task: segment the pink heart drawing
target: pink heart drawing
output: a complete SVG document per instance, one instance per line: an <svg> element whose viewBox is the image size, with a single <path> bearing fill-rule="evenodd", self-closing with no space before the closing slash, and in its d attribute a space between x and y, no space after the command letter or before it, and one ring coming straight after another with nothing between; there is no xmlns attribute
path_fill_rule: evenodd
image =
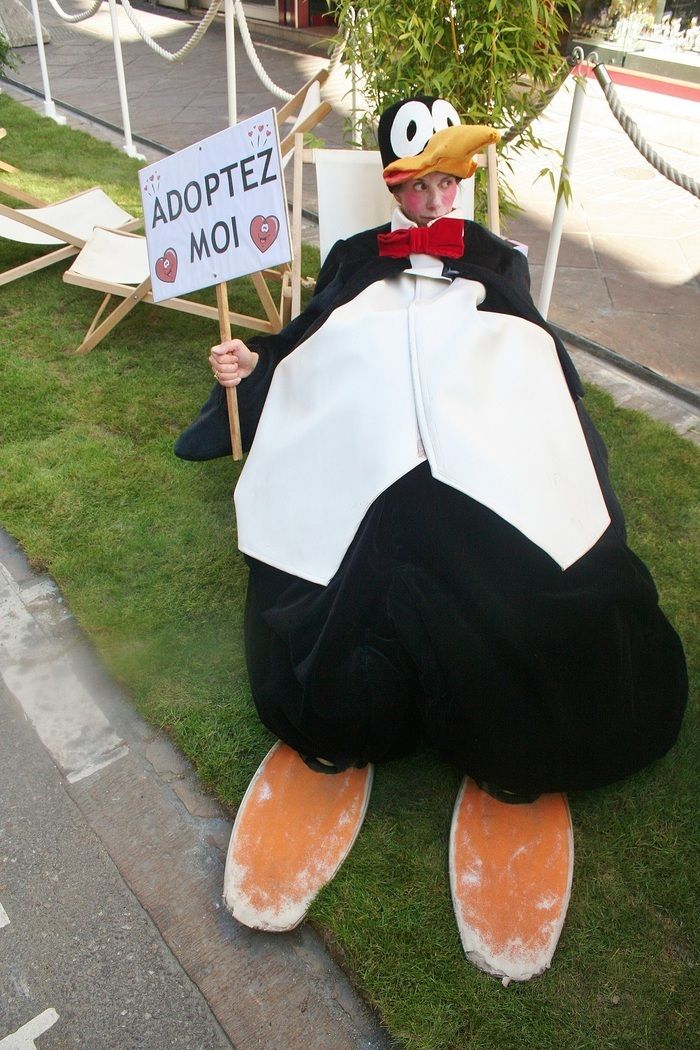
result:
<svg viewBox="0 0 700 1050"><path fill-rule="evenodd" d="M252 220L250 226L250 235L253 242L260 251L264 252L269 249L276 239L279 231L279 220L273 215L265 217L261 215L257 215Z"/></svg>
<svg viewBox="0 0 700 1050"><path fill-rule="evenodd" d="M178 264L177 254L174 249L168 247L163 256L156 261L155 268L156 275L161 282L168 283L173 283L176 279Z"/></svg>

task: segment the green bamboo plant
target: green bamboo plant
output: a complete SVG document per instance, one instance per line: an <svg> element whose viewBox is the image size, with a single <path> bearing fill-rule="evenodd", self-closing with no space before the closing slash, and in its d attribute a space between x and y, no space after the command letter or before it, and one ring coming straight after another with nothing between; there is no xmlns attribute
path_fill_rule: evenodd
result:
<svg viewBox="0 0 700 1050"><path fill-rule="evenodd" d="M2 76L5 72L16 68L16 63L12 53L11 46L7 39L0 30L0 76Z"/></svg>
<svg viewBox="0 0 700 1050"><path fill-rule="evenodd" d="M356 72L358 89L366 101L368 111L356 113L350 132L354 141L372 145L376 118L384 107L399 98L418 92L450 98L467 123L485 123L496 127L515 151L527 145L539 145L531 123L567 76L568 68L562 53L571 17L579 9L576 0L422 0L373 0L364 7L347 0L328 0L342 37L347 34L344 58Z"/></svg>

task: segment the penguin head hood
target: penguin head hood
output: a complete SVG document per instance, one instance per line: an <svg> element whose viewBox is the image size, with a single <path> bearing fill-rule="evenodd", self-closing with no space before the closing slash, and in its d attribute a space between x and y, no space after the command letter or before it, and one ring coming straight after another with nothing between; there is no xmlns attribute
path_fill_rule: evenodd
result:
<svg viewBox="0 0 700 1050"><path fill-rule="evenodd" d="M477 166L472 156L487 145L500 139L499 132L487 126L477 125L463 125L454 106L445 99L421 95L397 102L382 113L378 127L378 144L384 168L383 177L389 189L410 179L415 179L436 170L460 178L472 176Z"/></svg>

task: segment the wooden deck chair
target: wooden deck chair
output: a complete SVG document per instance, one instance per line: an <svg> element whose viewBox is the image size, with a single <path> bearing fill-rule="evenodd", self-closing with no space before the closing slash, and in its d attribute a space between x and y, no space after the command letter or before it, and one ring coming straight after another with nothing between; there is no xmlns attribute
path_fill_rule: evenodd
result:
<svg viewBox="0 0 700 1050"><path fill-rule="evenodd" d="M146 242L145 237L111 229L96 228L63 277L66 283L101 292L104 298L82 342L77 348L76 353L88 353L139 303L153 303ZM229 311L230 323L266 333L278 332L281 326L279 312L261 274L250 275L267 316L263 319ZM217 321L218 309L183 298L173 298L155 304L162 307L192 314ZM104 320L100 320L113 298L121 299Z"/></svg>
<svg viewBox="0 0 700 1050"><path fill-rule="evenodd" d="M327 69L322 69L301 88L299 92L277 112L277 118L283 169L287 169L297 151L303 147L303 135L317 126L332 109L329 103L321 100L321 86L327 79L329 74ZM283 326L292 318L292 287L295 281L294 274L298 273L299 287L301 280L301 243L299 239L298 246L293 245L293 258L291 264L271 270L264 270L264 276L282 280L280 299L280 316ZM283 124L291 118L293 126L283 135Z"/></svg>
<svg viewBox="0 0 700 1050"><path fill-rule="evenodd" d="M327 149L303 150L299 141L296 150L292 215L292 244L294 256L299 256L301 241L301 207L302 161L314 164L317 181L320 254L322 264L335 241L389 221L395 204L394 199L382 180L382 162L378 151ZM500 234L496 147L492 144L475 157L477 164L487 170L487 192L488 228L496 234ZM468 219L474 214L474 179L468 179L461 183L457 205ZM300 311L301 282L300 271L294 271L292 277L292 301L291 316L295 317Z"/></svg>
<svg viewBox="0 0 700 1050"><path fill-rule="evenodd" d="M29 208L18 208L0 203L0 237L23 244L50 247L54 249L28 262L0 273L0 286L75 255L82 249L93 230L98 225L122 229L132 229L141 223L121 208L97 186L54 204L48 204L0 180L0 192L33 206Z"/></svg>
<svg viewBox="0 0 700 1050"><path fill-rule="evenodd" d="M322 102L320 90L330 74L327 69L322 69L313 77L287 102L277 112L277 119L280 136L280 146L284 167L290 161L296 134L303 134L311 130L330 112L332 107L328 102ZM289 120L293 121L291 128L283 135L283 125Z"/></svg>
<svg viewBox="0 0 700 1050"><path fill-rule="evenodd" d="M7 173L16 173L18 169L4 161L0 160L0 171L3 171ZM5 128L0 127L0 140L4 139L8 133Z"/></svg>

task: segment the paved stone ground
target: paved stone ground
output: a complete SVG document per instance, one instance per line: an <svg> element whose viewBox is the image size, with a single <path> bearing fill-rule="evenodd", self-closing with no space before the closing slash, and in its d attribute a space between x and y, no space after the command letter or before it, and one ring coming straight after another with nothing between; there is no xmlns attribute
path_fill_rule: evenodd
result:
<svg viewBox="0 0 700 1050"><path fill-rule="evenodd" d="M618 405L640 411L671 427L680 435L700 446L700 409L681 398L676 397L659 388L656 384L641 379L590 353L567 342L567 347L583 380L608 391Z"/></svg>
<svg viewBox="0 0 700 1050"><path fill-rule="evenodd" d="M588 338L693 390L700 391L700 345L697 338L700 319L700 201L656 172L636 150L611 113L596 81L589 84L572 177L573 202L567 215L549 316L553 323ZM700 181L700 104L633 88L619 88L620 101L644 135L669 164ZM528 244L536 300L555 200L549 180L533 181L546 162L531 151L517 158L512 181L517 200L525 203L525 213L510 224L509 235ZM553 147L563 150L572 94L563 89L536 125L536 132Z"/></svg>
<svg viewBox="0 0 700 1050"><path fill-rule="evenodd" d="M700 358L697 335L700 324L700 201L656 173L634 148L614 118L596 82L590 83L572 179L574 201L567 217L549 319L577 336L591 339L693 391L700 392ZM219 19L182 63L168 64L146 47L120 8L119 14L133 131L176 150L222 128L227 124L224 25ZM86 22L66 26L46 4L41 14L53 37L46 51L54 97L121 126L107 6ZM625 86L618 91L620 99L647 139L672 164L695 179L700 179L700 104ZM507 234L529 245L534 287L537 294L555 196L547 179L535 179L540 170L557 159L541 151L520 153L509 178L523 213L508 225ZM274 82L290 92L297 89L327 61L327 34L291 32L262 22L250 22L260 60ZM343 125L350 106L348 70L340 66L323 89L334 110L317 132L331 148L345 144ZM236 59L239 116L249 115L280 103L278 99L262 86L237 36ZM142 6L139 16L150 34L171 51L182 45L196 23L190 15ZM563 149L571 98L564 88L538 121L537 132L553 148ZM23 63L14 78L38 90L42 86L36 46L19 50ZM307 208L315 210L313 179L306 176L304 197ZM71 10L87 9L89 0L71 0Z"/></svg>

